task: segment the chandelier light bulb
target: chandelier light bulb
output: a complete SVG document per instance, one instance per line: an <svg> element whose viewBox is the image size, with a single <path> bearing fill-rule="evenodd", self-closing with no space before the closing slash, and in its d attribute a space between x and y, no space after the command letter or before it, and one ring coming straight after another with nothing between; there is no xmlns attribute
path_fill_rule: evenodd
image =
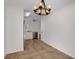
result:
<svg viewBox="0 0 79 59"><path fill-rule="evenodd" d="M36 5L35 7L34 5L34 9L37 9Z"/></svg>
<svg viewBox="0 0 79 59"><path fill-rule="evenodd" d="M48 12L50 11L46 10L47 13L50 13Z"/></svg>
<svg viewBox="0 0 79 59"><path fill-rule="evenodd" d="M42 5L41 1L39 5L42 6Z"/></svg>
<svg viewBox="0 0 79 59"><path fill-rule="evenodd" d="M40 11L42 10L38 10L38 13L42 12Z"/></svg>
<svg viewBox="0 0 79 59"><path fill-rule="evenodd" d="M47 8L51 8L51 5L48 5Z"/></svg>

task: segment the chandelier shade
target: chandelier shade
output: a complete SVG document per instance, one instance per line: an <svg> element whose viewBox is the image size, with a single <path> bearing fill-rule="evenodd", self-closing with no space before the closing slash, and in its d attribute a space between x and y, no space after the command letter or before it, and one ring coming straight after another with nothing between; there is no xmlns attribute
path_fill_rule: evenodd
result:
<svg viewBox="0 0 79 59"><path fill-rule="evenodd" d="M46 15L50 14L51 8L51 6L50 5L46 6L44 0L41 0L40 4L38 5L40 6L34 6L34 10L33 10L35 14L42 15Z"/></svg>

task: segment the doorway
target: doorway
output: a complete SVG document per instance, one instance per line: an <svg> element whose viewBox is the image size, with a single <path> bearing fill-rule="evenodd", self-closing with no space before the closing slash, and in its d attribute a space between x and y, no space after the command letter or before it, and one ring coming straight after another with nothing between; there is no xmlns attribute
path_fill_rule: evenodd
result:
<svg viewBox="0 0 79 59"><path fill-rule="evenodd" d="M38 39L38 32L33 32L33 39Z"/></svg>
<svg viewBox="0 0 79 59"><path fill-rule="evenodd" d="M24 34L23 32L24 41L28 39L40 39L41 36L39 36L41 33L41 20L40 16L36 15L31 11L29 11L25 10L24 13L25 13L24 18L24 22L23 24L24 30L23 29ZM29 13L29 16L26 15Z"/></svg>

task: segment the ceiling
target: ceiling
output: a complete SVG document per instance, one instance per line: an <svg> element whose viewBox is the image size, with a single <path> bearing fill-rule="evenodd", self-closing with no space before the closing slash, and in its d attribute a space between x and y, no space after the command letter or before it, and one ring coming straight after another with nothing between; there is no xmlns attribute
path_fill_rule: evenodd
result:
<svg viewBox="0 0 79 59"><path fill-rule="evenodd" d="M26 10L33 10L33 6L38 4L40 1L41 0L5 0L5 5L14 5L15 6L24 8ZM75 1L73 0L45 0L46 5L50 4L52 6L53 10L57 10Z"/></svg>

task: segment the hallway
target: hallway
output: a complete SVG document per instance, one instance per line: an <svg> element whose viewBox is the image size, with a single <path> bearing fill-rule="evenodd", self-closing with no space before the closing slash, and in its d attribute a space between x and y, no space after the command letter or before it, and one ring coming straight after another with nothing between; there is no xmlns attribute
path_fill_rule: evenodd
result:
<svg viewBox="0 0 79 59"><path fill-rule="evenodd" d="M24 46L25 44L24 49L25 47L25 51L13 53L6 56L5 59L74 59L72 58L67 55L66 55L63 53L52 47L48 45L42 41L40 40L35 40L37 39L33 40L26 40Z"/></svg>

